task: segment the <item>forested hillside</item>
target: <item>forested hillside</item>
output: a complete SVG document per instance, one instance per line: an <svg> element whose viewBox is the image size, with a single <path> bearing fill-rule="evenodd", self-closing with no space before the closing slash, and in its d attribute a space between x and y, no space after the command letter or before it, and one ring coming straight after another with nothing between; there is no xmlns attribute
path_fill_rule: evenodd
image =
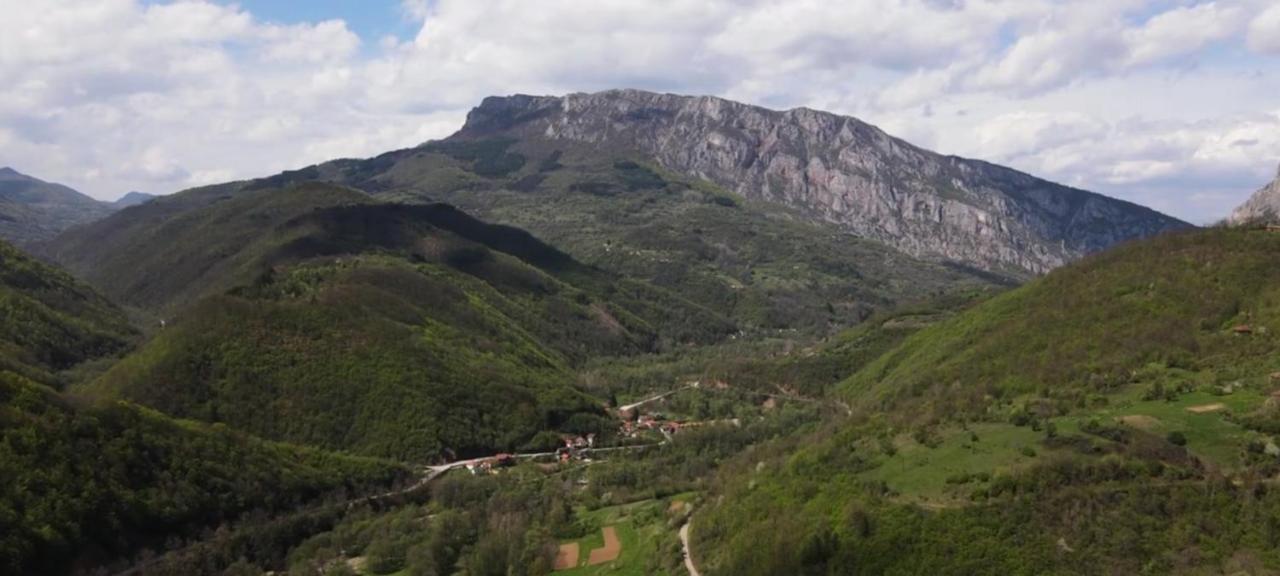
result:
<svg viewBox="0 0 1280 576"><path fill-rule="evenodd" d="M68 380L66 371L86 361L104 361L126 350L137 336L117 307L68 275L0 242L0 436L0 572L8 574L55 573L113 563L146 548L156 549L191 538L251 511L281 513L331 494L341 495L389 485L408 473L397 464L269 443L226 429L176 421L156 412L117 402L94 403L55 391Z"/></svg>
<svg viewBox="0 0 1280 576"><path fill-rule="evenodd" d="M232 521L249 512L280 514L327 496L341 498L387 485L408 475L407 469L391 462L359 458L267 442L222 428L175 421L157 413L122 403L87 404L58 394L11 372L0 372L0 519L0 571L9 574L50 574L117 562L147 548L155 552Z"/></svg>
<svg viewBox="0 0 1280 576"><path fill-rule="evenodd" d="M0 240L0 370L10 371L49 385L58 385L60 372L86 360L124 351L136 336L136 332L129 326L124 313L90 288L64 272L35 259Z"/></svg>
<svg viewBox="0 0 1280 576"><path fill-rule="evenodd" d="M174 216L169 245L119 261L135 280L116 289L147 295L134 301L179 311L149 343L82 390L95 396L130 399L174 415L227 424L269 438L419 461L555 442L554 436L534 438L541 431L599 432L610 427L599 401L574 390L572 367L590 357L641 353L723 339L734 330L727 320L668 291L581 264L519 230L482 223L446 205L385 205L346 188L314 183L250 192ZM194 299L196 303L181 309L177 303Z"/></svg>
<svg viewBox="0 0 1280 576"><path fill-rule="evenodd" d="M1274 480L1280 469L1280 344L1274 332L1280 319L1280 235L1261 230L1216 229L1133 243L1079 262L915 332L839 384L834 393L851 407L851 414L821 432L780 440L746 453L720 474L719 500L695 519L694 534L705 574L937 574L1271 573L1280 563L1280 501Z"/></svg>
<svg viewBox="0 0 1280 576"><path fill-rule="evenodd" d="M978 417L1032 395L1045 402L1044 409L1060 413L1087 405L1091 398L1135 387L1171 390L1237 382L1249 386L1267 386L1269 375L1280 370L1279 340L1280 312L1280 234L1244 229L1216 229L1165 236L1151 241L1131 244L1091 257L999 297L954 320L919 333L842 384L841 394L874 410L892 410L911 403L912 422Z"/></svg>

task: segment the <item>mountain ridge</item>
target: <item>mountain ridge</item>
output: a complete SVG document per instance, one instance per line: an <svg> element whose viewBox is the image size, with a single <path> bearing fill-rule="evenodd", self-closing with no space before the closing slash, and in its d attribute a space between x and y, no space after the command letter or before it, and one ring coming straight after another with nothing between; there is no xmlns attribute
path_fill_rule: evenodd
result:
<svg viewBox="0 0 1280 576"><path fill-rule="evenodd" d="M469 113L466 125L450 139L481 139L506 135L631 148L651 155L662 167L713 181L741 195L783 203L914 255L957 261L994 271L1012 268L1039 274L1075 258L1117 243L1191 225L1132 203L1060 185L989 162L937 154L894 137L857 118L802 108L777 111L710 96L684 96L632 90L611 90L586 95L489 97Z"/></svg>
<svg viewBox="0 0 1280 576"><path fill-rule="evenodd" d="M45 181L22 173L10 167L0 167L0 237L25 247L50 240L67 229L105 217L117 209L113 204L101 202L64 185Z"/></svg>

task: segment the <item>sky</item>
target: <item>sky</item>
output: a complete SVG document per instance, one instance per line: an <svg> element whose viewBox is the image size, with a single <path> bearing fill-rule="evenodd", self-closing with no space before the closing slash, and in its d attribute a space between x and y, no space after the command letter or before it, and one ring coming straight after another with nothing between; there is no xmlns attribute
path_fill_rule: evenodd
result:
<svg viewBox="0 0 1280 576"><path fill-rule="evenodd" d="M283 1L0 0L0 164L46 180L60 182L104 200L135 190L164 194L199 185L265 175L339 157L364 157L450 135L485 95L560 94L626 87L728 98L780 109L804 106L858 117L923 147L1008 165L1042 177L1140 203L1199 224L1217 220L1274 177L1280 160L1280 2L1271 0L488 0Z"/></svg>

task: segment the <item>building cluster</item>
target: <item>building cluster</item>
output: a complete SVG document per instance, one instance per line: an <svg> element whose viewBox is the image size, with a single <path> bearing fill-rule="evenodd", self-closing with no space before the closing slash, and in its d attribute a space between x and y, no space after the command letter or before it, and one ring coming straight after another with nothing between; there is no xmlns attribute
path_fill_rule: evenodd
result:
<svg viewBox="0 0 1280 576"><path fill-rule="evenodd" d="M679 421L666 419L660 412L652 414L641 414L637 417L628 417L625 413L620 425L620 435L625 438L636 439L646 431L656 431L661 433L665 436L670 436L676 434L683 428L692 424Z"/></svg>
<svg viewBox="0 0 1280 576"><path fill-rule="evenodd" d="M561 463L567 463L573 460L590 460L587 455L589 450L594 447L595 434L588 434L584 436L565 436L563 439L564 445L558 448L555 453L556 460Z"/></svg>
<svg viewBox="0 0 1280 576"><path fill-rule="evenodd" d="M501 453L491 457L475 462L466 464L465 467L472 475L489 474L495 474L499 469L513 466L517 463L515 455L506 453Z"/></svg>

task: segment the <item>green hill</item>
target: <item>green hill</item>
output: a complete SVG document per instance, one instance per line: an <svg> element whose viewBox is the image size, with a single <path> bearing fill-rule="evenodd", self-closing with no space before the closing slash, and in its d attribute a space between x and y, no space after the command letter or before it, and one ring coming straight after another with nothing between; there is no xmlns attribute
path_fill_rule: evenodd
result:
<svg viewBox="0 0 1280 576"><path fill-rule="evenodd" d="M189 207L156 226L170 235L162 247L146 248L147 235L107 235L105 242L141 247L109 261L97 278L114 278L116 271L135 280L107 283L135 303L176 311L155 338L81 391L98 396L129 399L174 415L227 424L272 439L421 461L449 454L473 454L553 441L542 430L601 431L609 427L599 402L573 389L573 366L590 357L641 353L723 339L735 329L722 317L665 290L584 265L518 229L482 223L449 206L383 204L350 189L326 184L308 184L241 190L228 199ZM130 210L165 207L166 198Z"/></svg>
<svg viewBox="0 0 1280 576"><path fill-rule="evenodd" d="M1130 244L1083 260L994 299L961 316L917 334L841 384L841 394L873 410L893 410L907 404L913 422L980 417L1034 396L1038 409L1061 414L1087 405L1096 397L1135 388L1171 390L1238 383L1252 388L1268 385L1270 374L1280 371L1277 334L1280 319L1280 235L1259 231L1221 229L1176 235Z"/></svg>
<svg viewBox="0 0 1280 576"><path fill-rule="evenodd" d="M701 570L708 574L1167 574L1276 573L1280 568L1280 493L1275 488L1280 472L1280 344L1273 333L1280 317L1280 235L1258 230L1214 229L1129 244L1086 259L916 331L836 386L832 393L851 407L853 413L818 432L779 440L746 453L721 472L717 497L695 519L693 532Z"/></svg>
<svg viewBox="0 0 1280 576"><path fill-rule="evenodd" d="M62 271L38 261L0 240L0 371L8 370L43 383L55 385L60 382L59 373L86 360L120 352L127 348L136 335L121 311L87 286Z"/></svg>
<svg viewBox="0 0 1280 576"><path fill-rule="evenodd" d="M123 403L92 403L59 394L52 386L62 386L65 372L85 362L99 361L125 351L136 337L121 311L91 289L61 271L33 259L6 244L0 243L0 424L0 573L51 574L109 564L147 546L156 549L235 519L251 511L281 512L331 493L389 484L407 471L394 464L269 443L226 429L175 421L160 414Z"/></svg>
<svg viewBox="0 0 1280 576"><path fill-rule="evenodd" d="M219 293L255 278L262 270L253 266L270 246L262 243L275 227L314 210L369 201L366 194L339 187L315 187L278 194L266 188L243 193L239 183L188 190L125 209L100 221L68 231L43 249L46 254L121 304L142 308L162 315L171 313L205 295Z"/></svg>

